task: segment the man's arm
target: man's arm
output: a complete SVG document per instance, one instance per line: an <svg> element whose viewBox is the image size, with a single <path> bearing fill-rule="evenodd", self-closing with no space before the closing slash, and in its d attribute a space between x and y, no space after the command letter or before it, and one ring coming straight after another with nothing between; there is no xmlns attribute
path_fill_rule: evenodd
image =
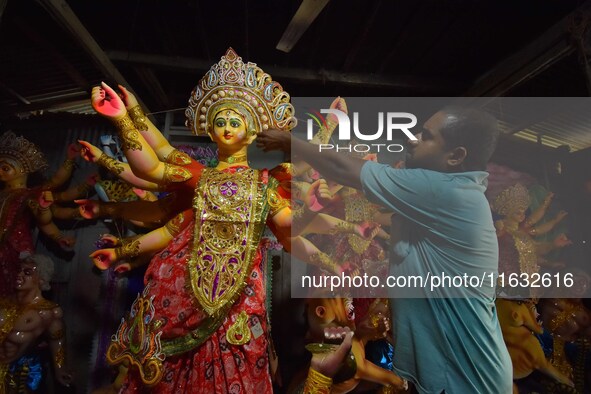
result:
<svg viewBox="0 0 591 394"><path fill-rule="evenodd" d="M297 138L292 138L291 134L287 132L275 130L269 130L257 136L257 146L266 151L279 150L294 155L300 160L307 162L324 176L342 185L358 189L362 188L360 177L362 166L366 163L364 160L335 152L319 152L319 146L307 142ZM296 157L291 157L295 161Z"/></svg>

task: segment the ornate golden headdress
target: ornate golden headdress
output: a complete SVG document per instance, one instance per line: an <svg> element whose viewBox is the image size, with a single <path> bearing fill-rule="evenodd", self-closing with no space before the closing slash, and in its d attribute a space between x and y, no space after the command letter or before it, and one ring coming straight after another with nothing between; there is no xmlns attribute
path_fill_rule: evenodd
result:
<svg viewBox="0 0 591 394"><path fill-rule="evenodd" d="M530 198L528 190L523 184L518 183L503 190L495 199L492 205L492 210L497 214L505 216L510 213L519 210L524 211L530 206Z"/></svg>
<svg viewBox="0 0 591 394"><path fill-rule="evenodd" d="M249 113L245 116L249 122L253 121L255 125L249 125L259 133L270 128L289 131L296 125L293 106L290 102L290 95L284 89L259 67L254 63L244 63L232 48L229 48L220 61L212 66L192 92L189 101L189 105L185 112L187 125L195 135L207 135L211 130L211 119L220 109L241 107Z"/></svg>
<svg viewBox="0 0 591 394"><path fill-rule="evenodd" d="M21 136L16 136L13 132L9 131L0 136L0 156L8 157L17 161L22 167L22 171L25 173L30 173L47 168L47 163L43 154L36 145Z"/></svg>

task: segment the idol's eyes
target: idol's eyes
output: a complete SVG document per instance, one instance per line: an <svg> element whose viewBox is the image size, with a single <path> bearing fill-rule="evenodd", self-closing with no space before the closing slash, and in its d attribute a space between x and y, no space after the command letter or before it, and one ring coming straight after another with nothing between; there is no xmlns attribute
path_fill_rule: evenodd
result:
<svg viewBox="0 0 591 394"><path fill-rule="evenodd" d="M236 118L230 118L228 121L230 125L233 128L237 128L241 126L242 124L241 120ZM225 127L227 123L227 120L224 118L219 118L215 120L215 126L218 127Z"/></svg>

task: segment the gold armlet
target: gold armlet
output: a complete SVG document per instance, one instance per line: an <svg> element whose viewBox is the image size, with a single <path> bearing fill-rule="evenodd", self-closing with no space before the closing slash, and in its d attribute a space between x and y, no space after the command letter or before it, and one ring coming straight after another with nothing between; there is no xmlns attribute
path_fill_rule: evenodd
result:
<svg viewBox="0 0 591 394"><path fill-rule="evenodd" d="M183 182L187 180L192 178L192 174L188 169L174 165L169 164L164 162L164 181L168 183L171 182Z"/></svg>
<svg viewBox="0 0 591 394"><path fill-rule="evenodd" d="M355 232L355 225L352 223L344 221L340 221L330 230L330 234L334 234L347 233L354 234Z"/></svg>
<svg viewBox="0 0 591 394"><path fill-rule="evenodd" d="M120 175L124 170L123 164L104 153L103 152L97 161L97 163L116 175Z"/></svg>
<svg viewBox="0 0 591 394"><path fill-rule="evenodd" d="M338 124L331 121L327 121L326 126L327 127L321 127L319 131L314 136L311 142L315 144L325 144L329 142L335 129Z"/></svg>
<svg viewBox="0 0 591 394"><path fill-rule="evenodd" d="M148 131L147 119L140 105L137 105L127 110L128 113L130 117L139 131Z"/></svg>
<svg viewBox="0 0 591 394"><path fill-rule="evenodd" d="M71 171L76 167L76 164L74 160L72 159L66 159L63 164L63 166L66 170Z"/></svg>
<svg viewBox="0 0 591 394"><path fill-rule="evenodd" d="M165 227L172 236L176 236L180 231L181 224L182 224L184 220L184 216L182 212L169 221L165 224Z"/></svg>
<svg viewBox="0 0 591 394"><path fill-rule="evenodd" d="M116 258L117 260L126 259L131 259L137 257L140 253L140 241L136 239L128 243L123 242L123 246L119 247L115 249Z"/></svg>
<svg viewBox="0 0 591 394"><path fill-rule="evenodd" d="M189 155L176 149L175 149L169 153L164 160L167 163L183 166L187 165L191 163L191 159Z"/></svg>
<svg viewBox="0 0 591 394"><path fill-rule="evenodd" d="M305 212L305 206L303 205L296 205L292 207L292 219L294 220L298 220L302 218Z"/></svg>
<svg viewBox="0 0 591 394"><path fill-rule="evenodd" d="M326 270L330 272L335 273L339 272L337 263L330 258L326 253L322 252L316 252L310 256L310 262L315 265L322 269Z"/></svg>
<svg viewBox="0 0 591 394"><path fill-rule="evenodd" d="M267 198L268 203L270 207L270 216L273 216L283 209L290 206L290 200L284 198L275 190L269 190Z"/></svg>
<svg viewBox="0 0 591 394"><path fill-rule="evenodd" d="M128 114L127 114L122 117L113 121L114 124L118 130L119 134L122 144L122 151L133 150L142 150L142 146L139 141L139 134L134 123L131 119Z"/></svg>
<svg viewBox="0 0 591 394"><path fill-rule="evenodd" d="M331 394L332 379L311 368L310 367L308 374L305 384L304 389L304 394Z"/></svg>
<svg viewBox="0 0 591 394"><path fill-rule="evenodd" d="M56 367L61 369L64 365L65 361L65 350L63 345L58 348L54 357L54 362Z"/></svg>

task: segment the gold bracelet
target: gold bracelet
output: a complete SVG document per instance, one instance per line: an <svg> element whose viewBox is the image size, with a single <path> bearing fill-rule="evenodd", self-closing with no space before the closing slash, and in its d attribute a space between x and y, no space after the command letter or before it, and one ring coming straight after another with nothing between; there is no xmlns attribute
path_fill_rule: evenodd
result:
<svg viewBox="0 0 591 394"><path fill-rule="evenodd" d="M146 120L147 120L145 115L140 105L139 104L127 110L130 117L139 131L148 131L148 126Z"/></svg>
<svg viewBox="0 0 591 394"><path fill-rule="evenodd" d="M183 182L187 180L192 178L192 174L188 169L166 163L164 163L164 173L163 178L166 183L173 182Z"/></svg>
<svg viewBox="0 0 591 394"><path fill-rule="evenodd" d="M122 143L122 150L126 151L129 150L142 150L142 146L139 142L139 133L137 130L135 125L127 113L124 116L120 118L113 121L113 122L118 130Z"/></svg>
<svg viewBox="0 0 591 394"><path fill-rule="evenodd" d="M169 153L164 160L167 163L183 166L187 165L191 163L191 159L189 155L176 149L175 149Z"/></svg>
<svg viewBox="0 0 591 394"><path fill-rule="evenodd" d="M318 252L310 255L310 262L315 265L322 269L326 270L333 273L339 272L337 263L330 258L326 253L322 252Z"/></svg>
<svg viewBox="0 0 591 394"><path fill-rule="evenodd" d="M331 394L332 379L311 368L309 368L308 376L305 382L304 390L304 394Z"/></svg>
<svg viewBox="0 0 591 394"><path fill-rule="evenodd" d="M97 161L97 163L116 175L120 175L124 170L123 164L120 162L112 158L103 152Z"/></svg>
<svg viewBox="0 0 591 394"><path fill-rule="evenodd" d="M268 189L267 201L270 207L269 214L271 217L273 216L283 209L290 206L290 199L286 199L281 196L279 192L275 189Z"/></svg>
<svg viewBox="0 0 591 394"><path fill-rule="evenodd" d="M340 221L328 232L333 235L341 233L346 233L355 234L355 225L352 223L344 221Z"/></svg>
<svg viewBox="0 0 591 394"><path fill-rule="evenodd" d="M128 243L123 242L123 246L115 249L116 258L117 260L126 259L131 259L137 257L140 253L140 241L136 239Z"/></svg>
<svg viewBox="0 0 591 394"><path fill-rule="evenodd" d="M177 236L180 231L181 226L184 221L184 217L183 213L180 213L170 220L165 224L165 227L172 236Z"/></svg>

